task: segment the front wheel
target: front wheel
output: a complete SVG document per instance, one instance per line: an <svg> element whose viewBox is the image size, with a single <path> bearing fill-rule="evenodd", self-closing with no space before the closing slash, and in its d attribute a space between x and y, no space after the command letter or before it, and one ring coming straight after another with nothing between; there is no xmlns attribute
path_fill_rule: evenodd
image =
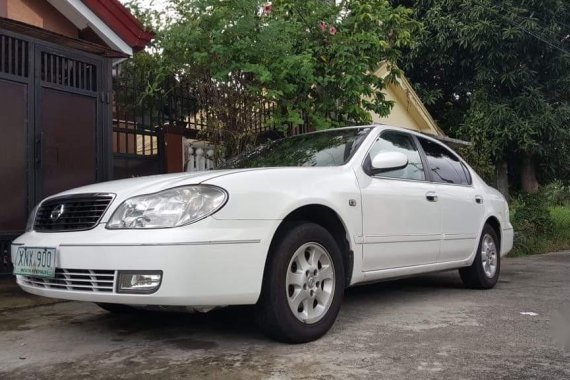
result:
<svg viewBox="0 0 570 380"><path fill-rule="evenodd" d="M260 326L268 336L280 341L290 343L302 343L318 339L330 329L337 317L344 293L344 269L342 255L335 240L328 231L319 225L312 223L293 223L286 227L286 232L277 237L269 256L261 296L257 306L257 319Z"/></svg>
<svg viewBox="0 0 570 380"><path fill-rule="evenodd" d="M459 270L460 276L465 286L469 288L478 289L489 289L494 287L498 280L500 269L500 246L496 231L489 225L485 225L478 248L476 256L471 266Z"/></svg>

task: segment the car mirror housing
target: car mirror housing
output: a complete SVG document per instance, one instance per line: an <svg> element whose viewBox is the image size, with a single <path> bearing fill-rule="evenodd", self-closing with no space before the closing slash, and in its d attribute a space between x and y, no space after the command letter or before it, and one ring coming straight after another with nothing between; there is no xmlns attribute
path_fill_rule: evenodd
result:
<svg viewBox="0 0 570 380"><path fill-rule="evenodd" d="M405 168L408 164L408 157L404 154L400 152L380 152L373 157L371 162L373 171L381 171L395 170Z"/></svg>

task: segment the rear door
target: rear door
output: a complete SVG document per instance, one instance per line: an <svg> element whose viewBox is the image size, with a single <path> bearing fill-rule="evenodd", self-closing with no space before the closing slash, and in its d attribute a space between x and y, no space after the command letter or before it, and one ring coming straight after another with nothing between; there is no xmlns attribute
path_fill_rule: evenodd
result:
<svg viewBox="0 0 570 380"><path fill-rule="evenodd" d="M483 198L472 185L472 180L468 169L461 161L457 155L441 144L418 136L418 138L426 157L432 180L436 185L436 192L441 209L442 243L438 262L449 262L463 260L469 257L476 245L484 213Z"/></svg>
<svg viewBox="0 0 570 380"><path fill-rule="evenodd" d="M439 205L436 198L431 197L436 190L436 186L428 181L424 168L425 164L421 158L417 144L413 136L405 132L386 130L380 136L371 149L363 165L364 175L358 180L361 187L363 218L363 271L370 271L434 263L439 252L441 232ZM409 165L403 169L375 173L371 168L371 157L381 151L394 151L407 154Z"/></svg>

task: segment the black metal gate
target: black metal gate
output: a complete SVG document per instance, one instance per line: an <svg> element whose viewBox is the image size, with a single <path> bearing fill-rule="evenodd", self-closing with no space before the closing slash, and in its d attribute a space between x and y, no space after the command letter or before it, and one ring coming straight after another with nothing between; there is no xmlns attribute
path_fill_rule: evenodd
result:
<svg viewBox="0 0 570 380"><path fill-rule="evenodd" d="M162 128L151 128L129 120L119 119L116 114L113 119L113 178L118 179L127 178L135 176L141 176L159 174L164 173L164 166L162 150L164 137Z"/></svg>
<svg viewBox="0 0 570 380"><path fill-rule="evenodd" d="M123 71L122 66L127 63L114 67L112 84L113 90L113 135L112 139L113 153L113 177L116 179L164 173L164 133L161 107L153 102L151 105L142 102L147 82L144 77L138 77Z"/></svg>
<svg viewBox="0 0 570 380"><path fill-rule="evenodd" d="M11 273L10 242L24 230L28 213L43 198L66 189L106 179L110 173L111 142L110 129L110 62L104 58L0 28L0 156L0 177L3 181L0 190L0 274Z"/></svg>

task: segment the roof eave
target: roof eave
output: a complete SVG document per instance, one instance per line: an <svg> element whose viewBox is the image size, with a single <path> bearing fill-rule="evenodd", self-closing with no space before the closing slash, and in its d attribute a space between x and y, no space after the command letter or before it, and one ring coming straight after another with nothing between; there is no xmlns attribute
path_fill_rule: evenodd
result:
<svg viewBox="0 0 570 380"><path fill-rule="evenodd" d="M48 0L50 4L72 22L78 29L82 30L89 27L111 48L131 57L134 53L143 49L148 45L154 36L152 32L146 31L141 23L121 4L116 0Z"/></svg>
<svg viewBox="0 0 570 380"><path fill-rule="evenodd" d="M96 15L106 23L130 45L135 52L144 49L156 35L151 31L146 30L144 26L126 7L116 0L107 0L103 1L97 0L82 0L83 3Z"/></svg>

